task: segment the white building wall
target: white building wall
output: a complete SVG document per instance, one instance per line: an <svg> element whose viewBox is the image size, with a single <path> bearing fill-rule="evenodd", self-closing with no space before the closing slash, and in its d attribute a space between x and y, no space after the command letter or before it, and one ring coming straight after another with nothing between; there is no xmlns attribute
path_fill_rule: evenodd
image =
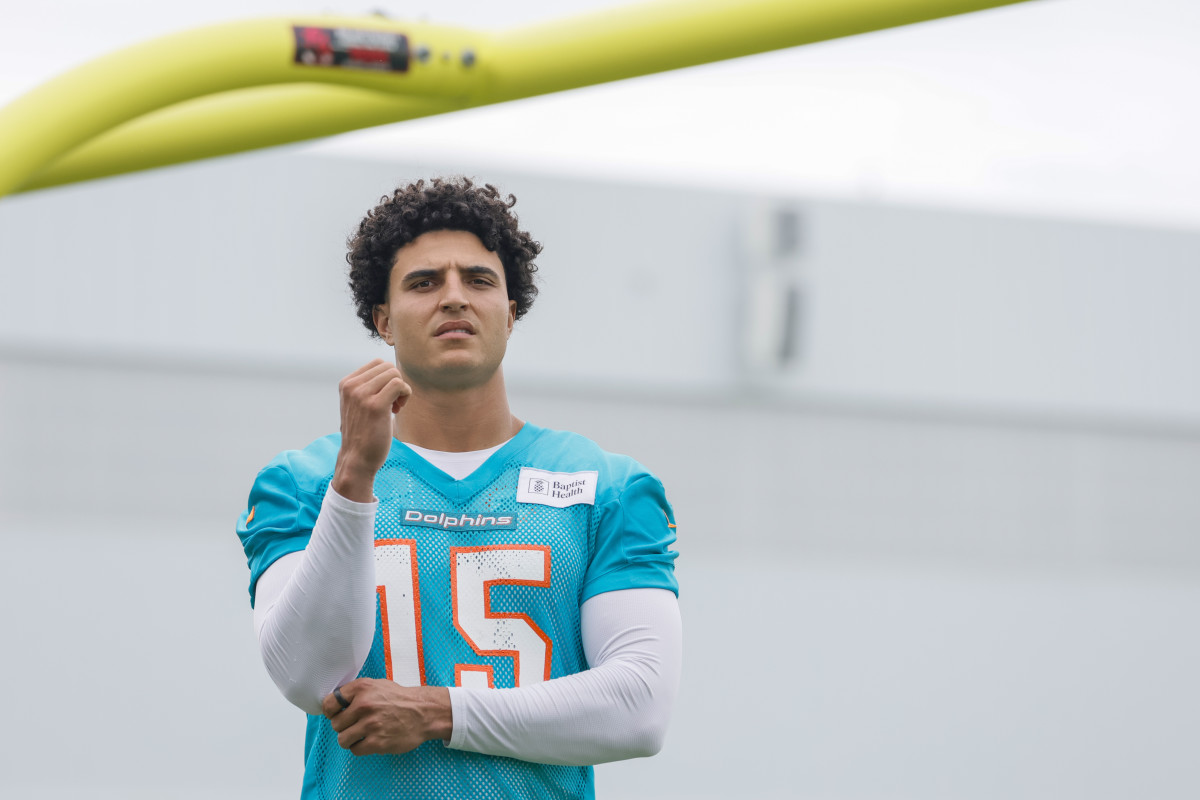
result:
<svg viewBox="0 0 1200 800"><path fill-rule="evenodd" d="M1124 228L1061 220L1017 219L956 212L572 180L486 169L475 173L518 195L521 220L544 241L542 302L519 327L509 365L510 375L547 384L734 392L744 390L743 329L765 309L748 303L752 249L745 234L756 212L789 209L797 213L799 245L793 260L804 293L792 367L755 385L757 391L835 402L1077 419L1136 421L1200 428L1200 316L1192 312L1200 291L1200 232ZM440 171L436 166L302 156L286 151L183 167L7 199L0 207L0 347L277 363L301 368L357 360L365 347L344 287L344 241L364 210L399 181Z"/></svg>
<svg viewBox="0 0 1200 800"><path fill-rule="evenodd" d="M683 692L667 749L656 759L599 768L600 797L929 798L1192 798L1200 791L1196 619L1200 606L1200 445L1189 351L1196 323L1180 314L1194 282L1194 235L779 199L803 211L804 343L795 371L763 376L744 372L735 322L747 310L738 275L746 214L762 200L655 188L636 190L518 174L503 183L520 197L522 218L546 243L543 297L513 339L509 373L514 412L545 426L574 429L648 464L663 477L678 514L687 655ZM13 722L0 735L0 795L38 798L295 797L299 784L302 717L275 694L254 654L242 556L232 528L255 472L281 448L299 446L337 427L336 379L382 350L364 339L341 288L341 240L364 206L411 167L299 158L283 154L236 159L0 202L0 616L9 643L0 670ZM1000 331L1015 303L1026 324ZM632 226L632 246L609 234Z"/></svg>

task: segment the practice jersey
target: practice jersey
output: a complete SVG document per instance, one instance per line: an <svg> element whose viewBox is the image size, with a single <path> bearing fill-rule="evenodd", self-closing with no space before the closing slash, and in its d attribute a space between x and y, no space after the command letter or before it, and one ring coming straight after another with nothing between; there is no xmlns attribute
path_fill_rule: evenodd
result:
<svg viewBox="0 0 1200 800"><path fill-rule="evenodd" d="M373 486L378 502L374 535L377 594L376 629L373 645L359 677L388 678L401 684L505 688L527 686L587 669L580 633L579 606L595 594L627 588L664 588L679 593L673 570L675 519L660 482L633 459L605 452L583 436L526 425L466 479L455 480L396 440ZM450 749L439 741L429 741L408 754L356 756L341 748L327 718L309 715L305 747L304 800L398 800L410 798L593 798L593 767L547 765ZM306 546L334 469L341 436L332 434L299 451L285 451L260 472L237 526L251 571L251 603L258 578L275 559Z"/></svg>

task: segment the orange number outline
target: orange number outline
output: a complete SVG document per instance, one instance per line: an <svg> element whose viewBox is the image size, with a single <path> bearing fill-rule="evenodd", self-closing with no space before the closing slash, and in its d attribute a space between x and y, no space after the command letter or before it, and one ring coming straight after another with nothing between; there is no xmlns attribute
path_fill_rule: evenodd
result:
<svg viewBox="0 0 1200 800"><path fill-rule="evenodd" d="M388 546L408 546L410 556L411 580L415 626L415 641L420 679L420 685L426 685L426 674L424 662L420 595L416 543L415 539L381 539L374 542L375 547ZM380 583L376 588L379 604L386 677L394 682L390 633L387 607L386 586Z"/></svg>
<svg viewBox="0 0 1200 800"><path fill-rule="evenodd" d="M490 589L495 585L513 585L534 586L548 588L551 582L551 547L542 545L514 544L510 545L492 545L450 548L451 566L451 592L453 624L463 638L475 653L482 656L511 657L514 663L513 667L514 685L520 687L520 650L482 650L461 626L459 619L457 573L457 558L459 553L495 550L537 550L543 552L544 558L543 579L496 579L485 581L483 586L484 602L484 618L489 619L522 619L544 643L546 648L543 680L550 681L553 643L549 636L526 614L518 612L495 612L491 610ZM460 674L460 668L477 668L482 665L456 664L456 684Z"/></svg>

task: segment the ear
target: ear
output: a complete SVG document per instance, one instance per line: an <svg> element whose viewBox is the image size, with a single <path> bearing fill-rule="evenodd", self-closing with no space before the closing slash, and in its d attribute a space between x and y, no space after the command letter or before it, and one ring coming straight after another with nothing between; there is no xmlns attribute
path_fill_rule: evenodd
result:
<svg viewBox="0 0 1200 800"><path fill-rule="evenodd" d="M390 309L389 304L385 303L374 306L372 311L373 321L376 329L383 340L390 346L395 345L393 332L391 328L390 317Z"/></svg>
<svg viewBox="0 0 1200 800"><path fill-rule="evenodd" d="M516 317L517 303L515 300L509 300L509 311L507 327L508 335L511 335L514 327Z"/></svg>

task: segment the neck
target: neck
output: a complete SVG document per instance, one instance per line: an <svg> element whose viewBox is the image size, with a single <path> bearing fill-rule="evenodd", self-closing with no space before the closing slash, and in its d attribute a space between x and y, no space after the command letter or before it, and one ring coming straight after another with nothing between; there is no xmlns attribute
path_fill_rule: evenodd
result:
<svg viewBox="0 0 1200 800"><path fill-rule="evenodd" d="M519 431L523 423L512 415L508 403L502 372L498 369L492 378L483 384L466 388L442 389L416 382L408 376L404 376L412 388L412 394L394 421L393 434L400 441L432 450L448 452L465 452L489 448L504 443Z"/></svg>

